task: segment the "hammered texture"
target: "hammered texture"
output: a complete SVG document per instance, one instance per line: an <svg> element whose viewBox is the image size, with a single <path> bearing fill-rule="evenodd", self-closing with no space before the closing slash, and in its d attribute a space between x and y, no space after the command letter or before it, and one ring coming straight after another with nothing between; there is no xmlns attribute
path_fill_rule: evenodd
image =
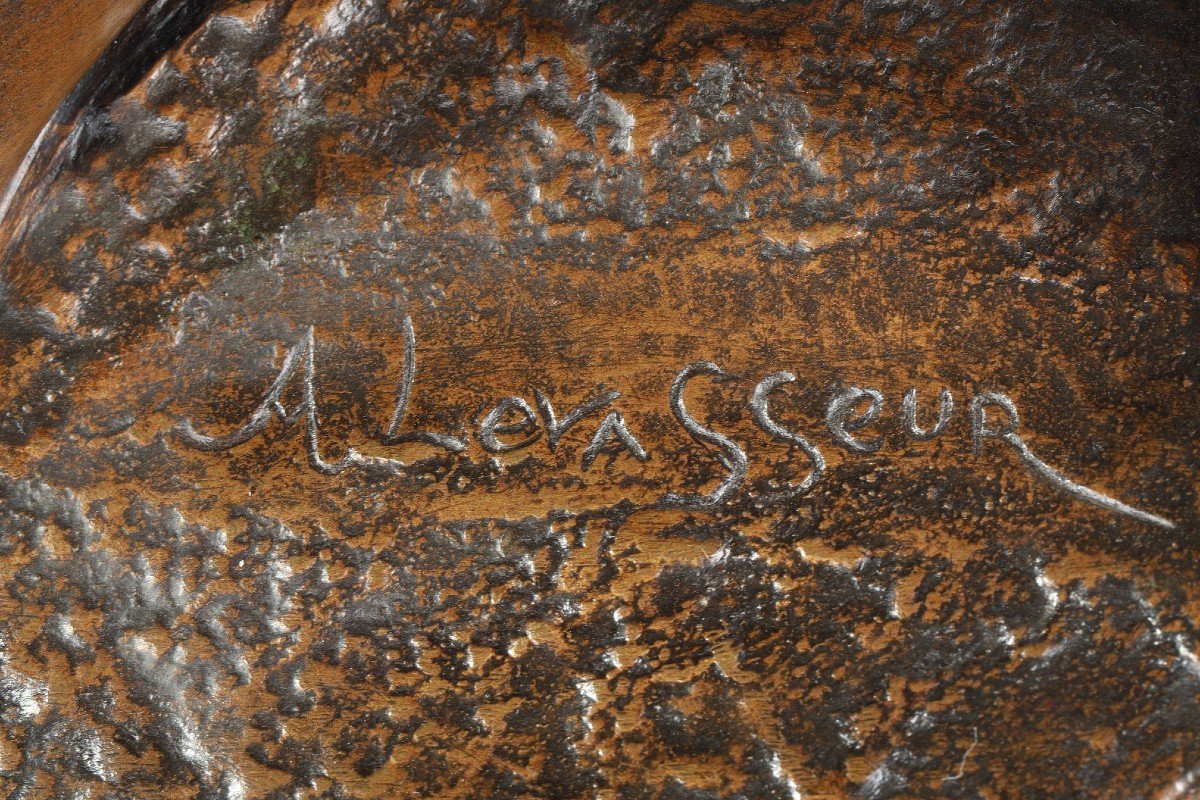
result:
<svg viewBox="0 0 1200 800"><path fill-rule="evenodd" d="M759 800L802 797L1177 798L1200 793L1197 327L1200 193L1197 13L1192 3L908 1L724 2L272 0L224 6L121 98L82 114L49 170L10 214L0 321L0 567L0 784L15 798L612 798L616 800ZM1063 490L999 436L973 441L970 401L999 391L1019 408L1021 441L1063 477L1170 523L1153 525ZM826 467L809 490L776 500L814 469L806 450L754 424L753 388L780 370L794 375L771 396L773 418L819 450ZM830 400L856 386L880 392L879 417L841 441ZM955 398L948 426L930 441L906 433L901 398L912 387L927 429L943 387ZM551 419L608 390L621 393L550 441ZM701 364L678 397L703 434L686 428L669 392L685 366ZM411 397L390 437L398 391ZM420 429L454 439L403 442Z"/></svg>

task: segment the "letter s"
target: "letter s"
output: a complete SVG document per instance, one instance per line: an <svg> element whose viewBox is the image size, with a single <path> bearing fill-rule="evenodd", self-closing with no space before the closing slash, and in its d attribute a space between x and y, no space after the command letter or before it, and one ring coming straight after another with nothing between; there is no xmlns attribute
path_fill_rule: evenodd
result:
<svg viewBox="0 0 1200 800"><path fill-rule="evenodd" d="M748 474L748 462L745 453L733 440L700 424L688 413L683 400L683 394L689 380L696 375L720 376L725 373L712 362L702 361L690 364L678 373L670 388L670 403L673 414L693 438L699 442L712 445L720 450L718 457L730 473L709 495L670 492L663 496L659 504L665 508L680 508L696 510L712 510L725 501L727 497L741 486Z"/></svg>

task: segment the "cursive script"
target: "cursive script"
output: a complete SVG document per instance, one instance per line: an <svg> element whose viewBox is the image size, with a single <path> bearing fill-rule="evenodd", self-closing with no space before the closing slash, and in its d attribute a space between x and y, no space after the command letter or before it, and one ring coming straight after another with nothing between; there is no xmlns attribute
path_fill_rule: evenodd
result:
<svg viewBox="0 0 1200 800"><path fill-rule="evenodd" d="M315 389L316 373L314 331L310 326L287 352L282 365L258 406L241 426L225 434L200 433L189 418L181 421L174 432L188 446L211 452L227 450L242 445L261 433L275 416L287 427L303 420L308 462L322 474L336 475L353 468L394 475L408 466L399 459L363 455L351 448L339 459L330 461L321 453L320 418ZM486 453L499 454L526 448L539 439L544 428L549 449L554 452L565 434L589 417L604 414L583 451L580 466L587 472L600 455L625 456L644 462L651 457L614 405L621 396L620 391L603 389L559 418L550 399L540 389L533 394L537 411L523 396L502 397L479 423L475 437ZM1009 446L1037 478L1077 499L1119 515L1170 530L1176 523L1077 483L1039 458L1018 433L1019 413L1007 395L989 390L974 397L969 406L972 442L977 455L988 439ZM746 450L729 436L699 422L687 409L683 396L690 381L701 378L720 379L726 374L710 361L697 361L680 369L669 389L670 412L693 441L712 449L727 473L710 492L666 492L656 504L664 508L710 511L722 506L743 486L750 470ZM809 474L800 482L760 496L759 501L769 504L793 500L807 493L822 479L827 465L820 449L806 437L781 425L772 415L768 404L773 393L797 379L792 373L781 370L759 381L747 402L755 424L774 439L799 449L810 462ZM878 389L849 386L837 390L827 404L824 425L834 442L851 454L871 454L880 450L884 439L864 436L864 430L878 420L884 408L884 396ZM452 452L466 451L468 442L451 434L428 431L401 431L416 379L416 338L410 317L404 320L403 372L389 424L376 436L383 445L417 441ZM948 388L941 391L937 419L928 429L919 425L916 388L903 395L901 417L906 434L917 440L930 440L945 433L954 413L954 397ZM290 412L283 404L284 391L298 380L302 399Z"/></svg>

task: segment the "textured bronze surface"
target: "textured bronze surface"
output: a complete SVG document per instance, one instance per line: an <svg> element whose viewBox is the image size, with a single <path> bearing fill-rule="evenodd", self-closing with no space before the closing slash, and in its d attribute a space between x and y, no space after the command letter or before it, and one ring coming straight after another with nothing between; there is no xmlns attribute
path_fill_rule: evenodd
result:
<svg viewBox="0 0 1200 800"><path fill-rule="evenodd" d="M0 7L0 99L0 184L7 183L42 128L92 64L141 4L138 0L5 0Z"/></svg>
<svg viewBox="0 0 1200 800"><path fill-rule="evenodd" d="M0 784L15 797L612 798L622 800L752 800L803 797L1195 797L1200 792L1198 272L1200 195L1197 13L1192 3L1032 2L406 2L299 0L224 5L124 94L88 105L20 193L4 224L0 440Z"/></svg>

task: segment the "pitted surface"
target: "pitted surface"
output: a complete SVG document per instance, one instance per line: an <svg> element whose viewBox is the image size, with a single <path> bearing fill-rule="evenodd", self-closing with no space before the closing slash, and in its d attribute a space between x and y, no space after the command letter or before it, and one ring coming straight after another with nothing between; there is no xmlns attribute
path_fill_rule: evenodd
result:
<svg viewBox="0 0 1200 800"><path fill-rule="evenodd" d="M687 800L811 797L1190 797L1200 790L1196 262L1200 256L1196 11L1186 3L408 2L235 2L216 13L124 96L78 120L59 167L29 191L8 222L2 327L0 782L15 797L426 797ZM1063 489L1000 436L980 437L970 402L991 391L1019 406L1021 442L1073 483L1170 524L1148 523ZM756 419L754 387L777 372L769 411L791 440ZM943 387L954 399L945 426L935 427ZM915 437L901 398L917 389Z"/></svg>

